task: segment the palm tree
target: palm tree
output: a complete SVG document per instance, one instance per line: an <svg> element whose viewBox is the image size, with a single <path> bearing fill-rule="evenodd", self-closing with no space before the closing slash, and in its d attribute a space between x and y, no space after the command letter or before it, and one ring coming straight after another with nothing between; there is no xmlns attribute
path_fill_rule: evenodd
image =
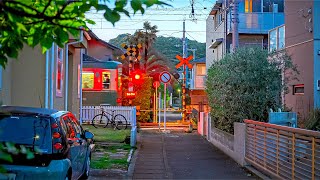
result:
<svg viewBox="0 0 320 180"><path fill-rule="evenodd" d="M156 33L158 32L157 28L159 28L155 25L153 26L149 23L151 22L146 21L143 25L143 29L141 29L137 30L133 36L128 37L128 42L131 44L139 44L143 45L143 49L144 53L143 57L144 57L142 61L141 61L144 67L144 70L148 69L147 68L147 61L149 57L148 51L149 51L156 39Z"/></svg>

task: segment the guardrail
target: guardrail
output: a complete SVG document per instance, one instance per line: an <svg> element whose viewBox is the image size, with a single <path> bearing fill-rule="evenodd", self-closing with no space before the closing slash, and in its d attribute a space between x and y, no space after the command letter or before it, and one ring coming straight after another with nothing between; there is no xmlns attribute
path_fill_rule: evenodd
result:
<svg viewBox="0 0 320 180"><path fill-rule="evenodd" d="M250 120L245 120L246 126L246 136L245 161L257 168L266 172L279 179L320 179L320 132L282 126Z"/></svg>

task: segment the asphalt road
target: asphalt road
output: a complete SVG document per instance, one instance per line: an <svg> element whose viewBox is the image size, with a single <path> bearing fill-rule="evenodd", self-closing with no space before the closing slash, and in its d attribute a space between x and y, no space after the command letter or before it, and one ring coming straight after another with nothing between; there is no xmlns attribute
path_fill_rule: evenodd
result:
<svg viewBox="0 0 320 180"><path fill-rule="evenodd" d="M181 112L173 112L167 111L166 114L166 121L169 122L174 122L178 120L181 120L182 118ZM160 116L161 118L161 122L165 121L164 120L164 114L162 111Z"/></svg>

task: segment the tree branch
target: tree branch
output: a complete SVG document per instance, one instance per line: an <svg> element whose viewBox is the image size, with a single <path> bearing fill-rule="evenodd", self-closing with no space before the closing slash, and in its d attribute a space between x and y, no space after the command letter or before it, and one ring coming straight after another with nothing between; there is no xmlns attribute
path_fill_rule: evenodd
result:
<svg viewBox="0 0 320 180"><path fill-rule="evenodd" d="M53 0L49 0L49 1L45 7L41 14L44 15L45 15L45 12L50 5L52 1Z"/></svg>
<svg viewBox="0 0 320 180"><path fill-rule="evenodd" d="M41 12L36 9L32 7L17 1L7 1L6 3L10 4L14 4L22 6L36 12L37 14L41 14Z"/></svg>

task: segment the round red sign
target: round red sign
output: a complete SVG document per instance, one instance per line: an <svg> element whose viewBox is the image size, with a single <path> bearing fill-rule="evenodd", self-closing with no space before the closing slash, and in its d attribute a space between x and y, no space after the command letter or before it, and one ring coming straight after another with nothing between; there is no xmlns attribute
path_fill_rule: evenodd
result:
<svg viewBox="0 0 320 180"><path fill-rule="evenodd" d="M155 81L154 83L153 81L153 86L154 88L158 88L160 86L160 82L159 81Z"/></svg>

